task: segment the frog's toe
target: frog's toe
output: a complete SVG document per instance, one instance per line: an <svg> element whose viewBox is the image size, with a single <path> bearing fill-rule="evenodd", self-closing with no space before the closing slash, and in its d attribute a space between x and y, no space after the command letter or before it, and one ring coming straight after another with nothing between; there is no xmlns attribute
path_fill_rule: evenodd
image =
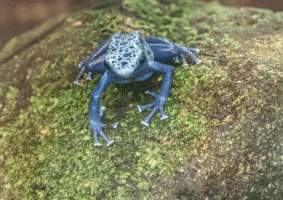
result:
<svg viewBox="0 0 283 200"><path fill-rule="evenodd" d="M138 109L140 113L141 112L143 111L140 105L138 105Z"/></svg>
<svg viewBox="0 0 283 200"><path fill-rule="evenodd" d="M152 103L142 106L138 105L138 109L140 113L141 112L146 109L152 107L154 105L153 101Z"/></svg>
<svg viewBox="0 0 283 200"><path fill-rule="evenodd" d="M154 114L158 109L159 108L154 107L148 116L149 117L145 117L147 118L140 123L144 124L145 126L149 126L149 124L150 120Z"/></svg>
<svg viewBox="0 0 283 200"><path fill-rule="evenodd" d="M77 78L74 82L74 84L79 85L79 79Z"/></svg>
<svg viewBox="0 0 283 200"><path fill-rule="evenodd" d="M108 147L110 145L115 141L111 140L107 143L106 147L107 146Z"/></svg>
<svg viewBox="0 0 283 200"><path fill-rule="evenodd" d="M118 124L118 121L117 123L113 123L112 126L115 130L116 129Z"/></svg>
<svg viewBox="0 0 283 200"><path fill-rule="evenodd" d="M88 80L92 80L91 76L92 74L92 72L88 72L88 75L86 79Z"/></svg>
<svg viewBox="0 0 283 200"><path fill-rule="evenodd" d="M167 117L169 116L165 115L161 117L161 120L169 118Z"/></svg>
<svg viewBox="0 0 283 200"><path fill-rule="evenodd" d="M192 51L198 53L199 53L200 50L196 48L193 48L185 47L188 51Z"/></svg>
<svg viewBox="0 0 283 200"><path fill-rule="evenodd" d="M140 122L146 126L149 126L149 121L148 123L145 119L144 121Z"/></svg>
<svg viewBox="0 0 283 200"><path fill-rule="evenodd" d="M180 56L183 62L183 66L188 66L188 64L185 57L183 53L181 53Z"/></svg>
<svg viewBox="0 0 283 200"><path fill-rule="evenodd" d="M158 98L159 96L160 95L154 92L146 91L145 94L151 94L153 97Z"/></svg>
<svg viewBox="0 0 283 200"><path fill-rule="evenodd" d="M191 51L186 51L185 53L188 55L198 64L202 61L196 57Z"/></svg>
<svg viewBox="0 0 283 200"><path fill-rule="evenodd" d="M163 120L169 117L165 114L165 113L163 109L160 110L161 114L161 120Z"/></svg>
<svg viewBox="0 0 283 200"><path fill-rule="evenodd" d="M102 146L100 142L96 142L95 141L94 146Z"/></svg>
<svg viewBox="0 0 283 200"><path fill-rule="evenodd" d="M172 59L176 62L174 63L179 63L179 57L177 56Z"/></svg>

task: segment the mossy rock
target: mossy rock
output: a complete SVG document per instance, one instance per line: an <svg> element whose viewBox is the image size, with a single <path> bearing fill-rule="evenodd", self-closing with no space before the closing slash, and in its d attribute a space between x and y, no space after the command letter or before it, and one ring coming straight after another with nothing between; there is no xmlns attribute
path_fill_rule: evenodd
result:
<svg viewBox="0 0 283 200"><path fill-rule="evenodd" d="M28 34L36 37L24 41L26 34L12 40L1 53L0 82L0 124L0 199L257 199L280 199L283 194L282 186L283 180L282 172L283 156L282 113L283 99L282 49L283 13L260 9L250 8L239 9L224 7L214 2L208 4L194 1L178 1L172 4L161 4L154 0L141 1L137 0L126 0L119 6L85 10L55 18ZM82 81L81 86L75 86L73 82L79 70L77 66L97 45L117 32L129 32L137 29L144 35L155 35L185 46L199 48L200 52L197 56L203 61L199 66L191 61L188 67L184 67L180 64L172 63L176 70L170 95L165 107L165 112L170 118L160 121L160 113L154 115L149 128L140 123L150 111L138 112L137 105L145 105L154 99L143 93L147 90L159 92L162 75L156 74L146 81L128 84L112 84L101 96L101 105L107 108L101 122L109 124L118 121L118 129L104 128L106 135L115 141L110 147L95 147L91 129L88 122L88 110L90 95L102 75L94 75L91 81Z"/></svg>

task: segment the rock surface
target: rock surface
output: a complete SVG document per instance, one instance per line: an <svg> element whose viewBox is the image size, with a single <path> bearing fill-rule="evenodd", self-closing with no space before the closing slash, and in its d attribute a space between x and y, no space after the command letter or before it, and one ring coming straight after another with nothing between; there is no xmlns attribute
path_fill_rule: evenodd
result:
<svg viewBox="0 0 283 200"><path fill-rule="evenodd" d="M140 1L134 1L124 1L122 7L104 8L95 11L87 10L59 18L55 23L57 28L39 41L38 29L28 34L36 36L22 42L23 36L12 40L1 53L0 80L0 110L1 114L0 157L0 194L7 199L42 198L51 199L57 198L132 199L133 196L138 199L280 199L283 195L283 99L283 61L283 13L254 8L234 9L221 6L216 3L184 2L163 6L155 1L149 1L150 8ZM177 67L175 78L165 112L179 119L162 123L156 119L148 130L141 126L134 110L135 105L145 101L138 88L148 89L147 84L159 89L157 76L142 85L111 87L102 99L109 108L108 116L105 120L111 121L115 117L122 121L120 129L108 133L118 142L110 149L98 149L93 147L91 133L87 120L88 100L91 93L98 81L99 77L79 88L71 85L78 71L77 64L85 57L102 41L118 31L130 31L138 29L144 34L165 37L174 42L202 49L198 55L202 61L201 66L192 66L187 68ZM49 30L50 22L41 30ZM123 142L126 135L130 138ZM192 136L188 132L197 134Z"/></svg>

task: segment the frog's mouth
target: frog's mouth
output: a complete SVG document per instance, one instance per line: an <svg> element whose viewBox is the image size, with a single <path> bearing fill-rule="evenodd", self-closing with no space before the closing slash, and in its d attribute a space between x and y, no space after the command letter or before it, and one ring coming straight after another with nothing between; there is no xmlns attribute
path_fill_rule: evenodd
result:
<svg viewBox="0 0 283 200"><path fill-rule="evenodd" d="M133 76L133 71L122 71L118 73L115 73L121 78L125 78L126 79L131 78L132 74Z"/></svg>
<svg viewBox="0 0 283 200"><path fill-rule="evenodd" d="M139 56L140 58L134 61L135 60L126 60L122 59L112 60L110 61L111 63L106 59L105 58L104 65L107 70L108 69L109 72L111 72L112 77L116 79L132 79L146 67L145 62L146 64L146 57L145 53L143 53Z"/></svg>
<svg viewBox="0 0 283 200"><path fill-rule="evenodd" d="M146 58L144 57L145 58L141 58L135 65L131 63L124 62L120 63L123 65L121 66L125 66L123 69L123 67L119 69L115 72L114 73L121 78L126 79L132 79L139 75L148 65L146 65ZM135 67L136 66L138 67Z"/></svg>
<svg viewBox="0 0 283 200"><path fill-rule="evenodd" d="M111 69L106 70L111 74L112 78L114 78L116 80L127 79L131 79L135 73L134 72L136 71L132 70L119 70L118 72Z"/></svg>

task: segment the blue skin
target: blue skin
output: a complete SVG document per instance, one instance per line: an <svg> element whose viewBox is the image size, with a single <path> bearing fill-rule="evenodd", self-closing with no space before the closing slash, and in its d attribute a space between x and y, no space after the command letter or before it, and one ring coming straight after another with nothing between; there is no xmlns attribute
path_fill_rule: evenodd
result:
<svg viewBox="0 0 283 200"><path fill-rule="evenodd" d="M146 91L146 93L150 94L156 98L155 101L147 105L141 106L137 106L140 112L148 108L153 107L152 111L142 123L147 126L149 126L149 122L155 112L159 110L161 113L161 120L168 118L168 117L164 112L164 106L168 98L175 70L175 67L165 64L165 63L172 60L178 61L180 56L184 66L187 65L185 54L193 58L198 65L201 61L191 52L199 52L198 49L185 47L172 43L165 39L151 36L149 37L143 38L137 30L131 33L122 35L120 33L116 33L97 47L89 57L88 57L78 65L82 68L74 84L79 84L79 78L84 72L88 72L88 76L87 79L91 80L91 73L95 72L103 75L98 84L91 94L91 98L89 112L89 121L94 134L95 146L102 146L97 137L98 133L107 143L107 147L114 142L108 139L103 132L101 128L107 126L100 121L105 109L104 107L100 108L100 97L102 93L112 82L121 83L128 83L136 81L142 81L150 77L154 71L165 74L161 85L160 93Z"/></svg>

